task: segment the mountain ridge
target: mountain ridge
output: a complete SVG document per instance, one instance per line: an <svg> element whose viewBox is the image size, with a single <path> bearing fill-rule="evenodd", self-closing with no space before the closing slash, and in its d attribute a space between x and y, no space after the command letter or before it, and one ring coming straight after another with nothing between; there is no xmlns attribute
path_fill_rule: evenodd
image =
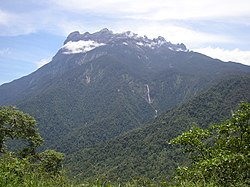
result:
<svg viewBox="0 0 250 187"><path fill-rule="evenodd" d="M172 50L187 51L186 47L183 43L179 44L172 44L171 42L167 42L164 37L160 36L157 38L150 39L146 36L138 36L138 34L136 34L130 31L128 31L121 33L114 33L106 28L92 34L88 33L90 32L84 32L86 33L82 34L81 35L79 31L75 31L69 34L67 38L64 43L64 47L68 42L88 41L92 41L101 43L106 44L115 44L120 43L124 45L128 45L128 43L127 42L139 45L140 46L145 46L153 48L156 47L160 47L163 45L167 46L168 48Z"/></svg>
<svg viewBox="0 0 250 187"><path fill-rule="evenodd" d="M130 32L114 34L110 30L105 29L94 34L74 32L67 37L64 46L58 50L52 61L31 74L7 84L0 86L0 105L14 105L29 113L38 120L42 135L45 139L47 148L55 148L60 151L68 153L106 141L135 128L143 126L145 122L185 102L195 95L229 75L240 74L250 72L250 67L235 63L226 63L192 51L186 50L185 44L173 44L160 37L151 40L146 37L140 37ZM65 47L68 43L83 41L84 46L73 45L69 48ZM184 50L177 50L182 46ZM90 40L94 42L85 42Z"/></svg>

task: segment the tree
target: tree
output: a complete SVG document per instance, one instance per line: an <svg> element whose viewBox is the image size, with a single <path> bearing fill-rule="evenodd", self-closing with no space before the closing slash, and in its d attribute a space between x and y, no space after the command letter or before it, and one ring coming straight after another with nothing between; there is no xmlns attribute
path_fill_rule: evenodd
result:
<svg viewBox="0 0 250 187"><path fill-rule="evenodd" d="M62 164L64 157L64 155L62 153L54 151L55 150L45 150L45 151L39 154L39 160L42 162L40 163L44 171L53 174L58 174L62 168Z"/></svg>
<svg viewBox="0 0 250 187"><path fill-rule="evenodd" d="M34 118L13 107L0 107L0 175L0 186L36 186L36 182L44 181L48 183L52 183L52 186L63 186L67 178L62 171L62 163L65 156L61 153L57 152L53 150L46 150L40 153L35 152L35 150L38 146L42 145L43 141L36 127L36 122ZM9 151L5 145L5 142L9 139L21 139L29 143L26 147L25 147L17 154L14 152Z"/></svg>
<svg viewBox="0 0 250 187"><path fill-rule="evenodd" d="M185 180L192 181L197 181L201 180L210 181L215 181L220 186L225 185L224 186L240 184L249 185L250 183L250 132L250 104L242 103L230 120L227 120L219 124L212 125L210 129L203 129L196 127L191 128L188 132L186 132L169 142L173 144L179 144L185 146L185 151L188 152L192 162L190 167L179 167L177 170L177 178L181 181Z"/></svg>
<svg viewBox="0 0 250 187"><path fill-rule="evenodd" d="M38 132L38 130L36 127L36 122L34 118L29 115L22 112L13 107L0 107L0 152L3 153L6 151L6 146L5 144L6 140L11 139L21 139L27 141L29 145L22 150L23 154L35 153L34 152L35 148L39 146L43 143L43 140Z"/></svg>

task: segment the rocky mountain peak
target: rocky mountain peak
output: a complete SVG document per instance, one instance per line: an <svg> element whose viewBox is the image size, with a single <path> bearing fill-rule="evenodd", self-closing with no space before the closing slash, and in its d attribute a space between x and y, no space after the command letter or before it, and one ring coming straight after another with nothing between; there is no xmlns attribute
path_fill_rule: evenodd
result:
<svg viewBox="0 0 250 187"><path fill-rule="evenodd" d="M93 33L85 32L86 33L82 34L81 35L79 31L75 31L69 34L67 38L64 43L64 47L62 48L68 48L72 46L75 48L93 49L100 46L112 44L118 45L122 44L134 47L135 46L142 48L149 48L153 50L163 47L170 49L168 50L177 51L187 51L186 45L182 44L172 44L171 42L167 42L164 37L160 36L158 38L150 39L146 36L142 37L143 36L138 36L138 34L128 31L120 33L114 33L110 30L106 28L104 28L97 32ZM89 50L76 50L79 52L86 52ZM67 51L65 52L69 54L71 53Z"/></svg>
<svg viewBox="0 0 250 187"><path fill-rule="evenodd" d="M101 29L99 32L102 33L107 33L112 34L114 33L110 30L106 28Z"/></svg>

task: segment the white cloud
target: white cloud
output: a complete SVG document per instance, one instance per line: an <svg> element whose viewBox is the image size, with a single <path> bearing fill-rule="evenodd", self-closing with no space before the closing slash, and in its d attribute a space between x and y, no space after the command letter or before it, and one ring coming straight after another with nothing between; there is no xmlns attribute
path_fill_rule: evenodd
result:
<svg viewBox="0 0 250 187"><path fill-rule="evenodd" d="M230 1L230 3L226 0L219 0L221 1L213 0L189 0L191 1L183 0L169 1L165 0L159 1L155 1L147 2L141 2L141 5L144 6L148 3L152 5L149 6L153 7L151 10L143 14L133 14L128 17L137 19L158 20L166 20L171 19L184 20L191 19L202 20L220 18L218 19L223 19L235 17L239 17L243 16L250 15L250 2L246 0Z"/></svg>
<svg viewBox="0 0 250 187"><path fill-rule="evenodd" d="M91 26L91 23L87 25L85 24L83 19L78 19L82 16L75 18L70 18L71 15L68 11L65 15L65 11L59 10L50 6L45 9L39 9L35 11L34 10L24 11L20 13L13 12L7 11L0 11L0 36L13 36L24 35L40 31L44 31L49 32L54 34L67 36L71 32L77 30L83 30L87 28L92 28L96 26Z"/></svg>
<svg viewBox="0 0 250 187"><path fill-rule="evenodd" d="M201 0L174 0L176 1L168 0L135 0L107 0L104 2L89 0L63 0L65 1L57 0L52 0L56 5L66 10L79 12L84 11L100 13L111 14L121 14L121 16L129 16L130 18L141 19L157 20L170 19L203 19L219 17L233 17L250 15L250 0L235 0L228 2L228 0Z"/></svg>
<svg viewBox="0 0 250 187"><path fill-rule="evenodd" d="M0 56L10 55L11 53L10 49L8 48L3 48L5 49L0 49Z"/></svg>
<svg viewBox="0 0 250 187"><path fill-rule="evenodd" d="M164 37L169 41L175 43L184 43L189 48L199 48L210 45L216 46L217 43L223 44L237 45L244 42L234 33L223 29L221 25L233 22L239 27L236 29L243 29L247 30L246 25L250 23L250 0L235 0L228 2L228 0L188 0L153 0L107 0L103 1L83 0L49 0L45 2L40 2L32 1L33 5L37 6L36 9L30 9L27 3L27 11L20 11L17 14L14 10L0 9L0 36L28 34L33 32L42 31L56 33L59 35L66 35L75 30L83 32L87 31L92 32L100 29L104 27L110 28L116 32L121 32L130 30L141 35L146 35L152 38L160 35ZM202 28L204 23L208 29L210 20L213 22L219 21L217 26L222 29L217 32L216 28L212 27L209 30ZM200 26L196 27L188 23L190 20L195 21ZM207 23L202 21L208 21Z"/></svg>
<svg viewBox="0 0 250 187"><path fill-rule="evenodd" d="M7 25L12 16L4 11L2 10L0 10L0 25Z"/></svg>
<svg viewBox="0 0 250 187"><path fill-rule="evenodd" d="M229 61L238 62L246 65L250 65L250 51L242 51L238 49L231 50L227 50L220 48L213 48L209 46L209 47L197 49L191 49L194 51L202 53L207 55L213 58L216 58L225 61Z"/></svg>
<svg viewBox="0 0 250 187"><path fill-rule="evenodd" d="M66 54L84 53L94 49L95 48L106 44L100 43L98 43L94 41L89 40L87 41L79 40L81 41L74 42L70 41L66 43L63 47L63 48L67 50L63 53Z"/></svg>
<svg viewBox="0 0 250 187"><path fill-rule="evenodd" d="M111 26L114 31L118 32L122 32L126 30L130 30L142 36L145 35L149 37L150 38L155 38L159 36L163 36L166 40L171 42L174 43L184 43L189 48L197 48L204 45L205 44L226 43L226 44L234 42L235 39L229 36L218 34L214 34L197 31L190 28L187 28L170 24L159 23L151 22L152 21L144 23L145 22L137 22L135 23L131 22L127 22L126 21L124 25L115 25Z"/></svg>
<svg viewBox="0 0 250 187"><path fill-rule="evenodd" d="M1 11L0 9L0 36L13 36L21 34L26 34L34 32L36 30L35 26L34 22L35 23L34 17L30 15L28 15L28 13L17 14L6 11Z"/></svg>
<svg viewBox="0 0 250 187"><path fill-rule="evenodd" d="M34 63L38 66L36 67L39 68L46 64L50 62L52 60L49 58L46 58L42 59Z"/></svg>
<svg viewBox="0 0 250 187"><path fill-rule="evenodd" d="M244 20L250 16L250 0L243 0L233 1L229 3L225 0L216 1L214 0L177 0L173 1L167 0L107 0L104 2L89 0L49 0L43 3L44 9L32 10L20 13L12 13L0 10L0 35L16 35L32 33L40 30L44 30L62 35L66 35L74 30L85 31L92 31L106 27L116 30L122 31L129 30L141 34L155 37L161 35L173 42L182 42L191 47L199 47L199 44L218 42L229 43L234 39L227 36L222 36L222 34L214 34L202 32L196 28L180 23L184 21L192 19L205 20L209 19L218 20L227 18L227 21L232 20L238 20L237 16L244 16L239 20ZM178 25L169 23L172 19L181 21ZM85 20L85 15L91 17L93 14L93 20ZM6 25L1 28L1 22Z"/></svg>
<svg viewBox="0 0 250 187"><path fill-rule="evenodd" d="M87 15L95 17L96 16L111 18L111 20L107 20L107 22L112 22L112 19L117 19L119 23L120 23L127 19L136 24L137 21L148 20L158 22L162 20L166 21L169 20L188 20L192 19L203 20L211 19L215 20L225 19L228 21L242 20L242 17L250 17L250 0L239 0L235 1L221 0L220 1L214 0L174 0L153 0L105 0L105 2L100 1L86 0L49 0L45 2L37 2L38 7L42 5L43 8L34 10L23 11L19 13L4 11L0 9L0 23L6 27L0 28L0 35L8 35L25 34L45 29L49 31L57 32L65 34L73 30L78 30L83 29L88 30L89 27L96 28L101 25L93 26L89 21L88 24L84 23L84 16ZM147 26L146 22L143 26ZM245 21L247 24L249 21ZM70 18L73 14L75 15Z"/></svg>

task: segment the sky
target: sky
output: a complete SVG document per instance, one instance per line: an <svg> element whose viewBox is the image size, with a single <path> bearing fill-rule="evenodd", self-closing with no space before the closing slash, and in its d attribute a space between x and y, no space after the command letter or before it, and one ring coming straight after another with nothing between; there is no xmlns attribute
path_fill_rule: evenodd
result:
<svg viewBox="0 0 250 187"><path fill-rule="evenodd" d="M74 31L87 32L93 33L104 28L117 32L131 31L142 36L146 35L150 38L162 36L168 41L175 43L184 43L189 50L200 52L209 56L220 59L224 61L233 61L248 65L250 65L250 0L137 0L38 0L0 0L0 85L19 78L32 72L49 62L56 53L63 45L63 43L69 33Z"/></svg>

